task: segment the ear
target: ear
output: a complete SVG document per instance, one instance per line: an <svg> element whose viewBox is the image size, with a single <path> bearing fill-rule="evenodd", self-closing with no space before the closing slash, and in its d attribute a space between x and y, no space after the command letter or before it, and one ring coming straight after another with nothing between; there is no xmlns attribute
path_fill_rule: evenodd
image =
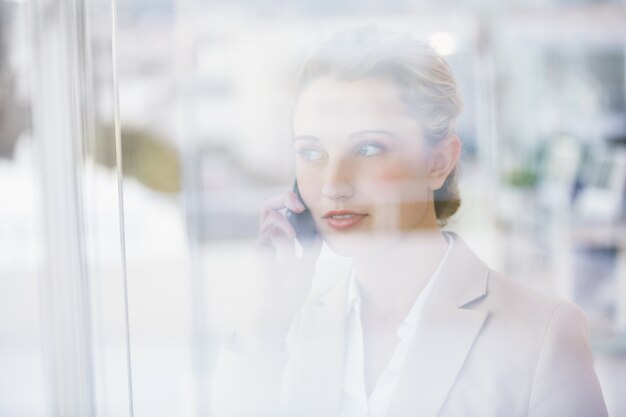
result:
<svg viewBox="0 0 626 417"><path fill-rule="evenodd" d="M446 179L457 163L460 157L462 147L461 142L458 136L454 135L447 138L433 149L431 153L431 165L428 177L429 188L434 191L442 187Z"/></svg>

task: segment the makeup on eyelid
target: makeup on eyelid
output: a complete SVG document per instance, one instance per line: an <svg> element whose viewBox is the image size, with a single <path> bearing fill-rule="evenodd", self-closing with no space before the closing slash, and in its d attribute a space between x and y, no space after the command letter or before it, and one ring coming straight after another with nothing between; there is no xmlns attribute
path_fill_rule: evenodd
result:
<svg viewBox="0 0 626 417"><path fill-rule="evenodd" d="M325 79L317 81L303 92L295 109L292 125L296 174L304 200L311 211L320 233L328 245L339 254L364 254L372 250L383 242L389 237L424 227L429 218L425 215L429 197L426 176L425 152L426 148L420 123L404 111L406 106L397 96L395 86L379 80L363 80L356 83ZM328 101L341 104L340 111L331 111L326 105Z"/></svg>
<svg viewBox="0 0 626 417"><path fill-rule="evenodd" d="M385 153L389 147L379 142L368 140L355 145L351 150L352 156L371 157ZM326 152L320 148L307 146L306 145L296 149L296 154L306 161L320 160L328 156Z"/></svg>

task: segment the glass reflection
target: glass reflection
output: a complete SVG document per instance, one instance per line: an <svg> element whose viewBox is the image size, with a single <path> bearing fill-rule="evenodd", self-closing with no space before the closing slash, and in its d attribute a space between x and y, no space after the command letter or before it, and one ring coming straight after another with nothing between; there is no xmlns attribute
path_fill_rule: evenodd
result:
<svg viewBox="0 0 626 417"><path fill-rule="evenodd" d="M0 205L0 302L2 309L0 359L3 370L0 414L47 415L54 407L73 406L101 415L209 415L213 377L220 347L251 305L247 300L259 291L254 278L265 265L254 251L263 201L294 189L294 177L313 172L306 164L347 154L311 139L329 136L328 132L305 132L294 150L291 118L300 65L321 41L346 28L373 24L413 35L430 43L453 69L465 107L455 126L463 145L459 177L462 205L445 228L459 233L491 267L532 288L577 302L588 316L596 366L611 416L625 411L620 389L626 370L622 358L626 320L626 263L624 255L624 74L623 7L617 2L534 1L526 5L464 1L430 2L290 2L117 1L117 71L120 117L116 121L111 26L113 16L110 1L2 0L0 69L0 188L6 197ZM386 155L393 142L369 132L352 154L364 159ZM316 267L320 276L333 277L346 261L323 244ZM373 197L401 199L406 184L370 184ZM387 215L379 230L388 230L405 216L378 208ZM354 213L333 213L335 227L348 226ZM91 380L74 399L64 395L83 378ZM301 194L307 202L317 200L308 182ZM116 147L116 125L120 128L121 147ZM315 288L322 292L330 282L320 281ZM339 181L333 192L347 194ZM338 240L335 247L354 247Z"/></svg>

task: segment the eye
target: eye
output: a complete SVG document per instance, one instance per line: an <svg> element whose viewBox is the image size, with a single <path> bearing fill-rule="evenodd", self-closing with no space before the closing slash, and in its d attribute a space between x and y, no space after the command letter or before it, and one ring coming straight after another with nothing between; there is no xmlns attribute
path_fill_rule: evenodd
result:
<svg viewBox="0 0 626 417"><path fill-rule="evenodd" d="M384 151L384 147L379 144L369 142L359 145L354 155L360 156L369 157L377 155Z"/></svg>
<svg viewBox="0 0 626 417"><path fill-rule="evenodd" d="M305 161L310 161L308 162L317 161L323 159L325 156L323 152L321 150L313 148L303 148L299 150L298 149L297 154Z"/></svg>

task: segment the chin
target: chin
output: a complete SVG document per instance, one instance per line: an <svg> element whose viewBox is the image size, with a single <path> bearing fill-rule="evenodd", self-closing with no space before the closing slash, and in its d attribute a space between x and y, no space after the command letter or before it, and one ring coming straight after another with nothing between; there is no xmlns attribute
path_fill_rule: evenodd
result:
<svg viewBox="0 0 626 417"><path fill-rule="evenodd" d="M384 248L384 242L388 240L390 236L371 233L342 233L332 232L324 235L324 240L328 247L335 253L340 256L347 257L357 257L368 256L375 253L380 253Z"/></svg>

